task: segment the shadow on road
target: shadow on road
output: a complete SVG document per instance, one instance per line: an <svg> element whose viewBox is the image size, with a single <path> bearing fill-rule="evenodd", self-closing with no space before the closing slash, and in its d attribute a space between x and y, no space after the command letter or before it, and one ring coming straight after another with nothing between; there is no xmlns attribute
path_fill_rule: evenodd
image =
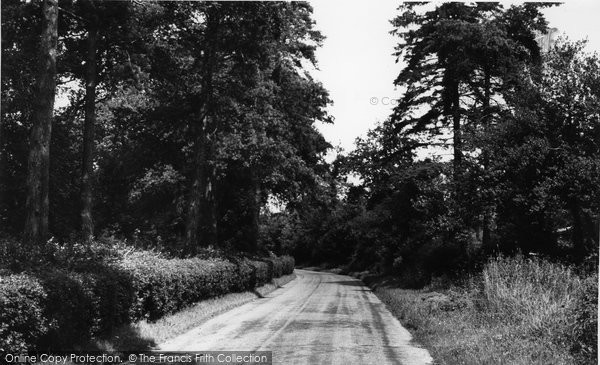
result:
<svg viewBox="0 0 600 365"><path fill-rule="evenodd" d="M339 281L335 281L325 282L331 284L336 284L348 286L363 286L365 285L361 282L356 280L343 280Z"/></svg>

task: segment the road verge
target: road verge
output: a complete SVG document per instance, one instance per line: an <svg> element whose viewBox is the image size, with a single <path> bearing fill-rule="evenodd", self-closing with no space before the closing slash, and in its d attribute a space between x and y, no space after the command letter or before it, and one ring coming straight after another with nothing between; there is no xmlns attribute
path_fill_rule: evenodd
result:
<svg viewBox="0 0 600 365"><path fill-rule="evenodd" d="M583 279L566 266L541 260L518 258L496 258L487 264L482 273L457 286L449 280L434 280L432 284L421 289L402 289L402 283L390 278L381 278L366 280L377 296L413 335L416 341L428 349L438 364L595 364L597 355L593 350L595 339L589 336L596 330L586 331L585 337L577 334L590 326L586 323L597 323L595 317L581 314L596 312L597 304L580 300L591 296L586 293L597 291L597 286L584 284L595 280ZM582 311L590 306L592 310Z"/></svg>
<svg viewBox="0 0 600 365"><path fill-rule="evenodd" d="M144 320L119 328L109 338L96 340L93 347L106 351L113 351L118 350L123 351L150 350L157 345L186 332L200 325L215 316L266 295L295 279L296 275L292 273L275 279L268 283L250 291L231 293L218 297L205 300L171 315L165 316L154 322Z"/></svg>

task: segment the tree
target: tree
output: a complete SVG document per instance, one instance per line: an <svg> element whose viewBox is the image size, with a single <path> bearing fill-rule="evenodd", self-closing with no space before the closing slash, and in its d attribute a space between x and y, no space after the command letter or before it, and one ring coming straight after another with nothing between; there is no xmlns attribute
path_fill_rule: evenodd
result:
<svg viewBox="0 0 600 365"><path fill-rule="evenodd" d="M406 64L394 83L406 90L393 112L391 120L397 131L417 138L420 145L436 146L448 127L452 132L455 178L459 177L462 169L464 149L463 130L469 108L478 102L484 105L485 119L489 119L489 104L495 90L500 91L521 61L539 59L539 51L535 42L535 31L544 31L546 24L536 5L529 4L503 11L502 6L496 3L478 3L471 5L460 3L445 3L430 11L421 13L416 10L420 3L403 4L404 12L392 22L403 41L397 48L397 54Z"/></svg>
<svg viewBox="0 0 600 365"><path fill-rule="evenodd" d="M222 14L219 9L221 5L217 4L215 6L209 7L205 10L206 23L204 33L205 48L201 57L202 66L201 71L200 91L196 122L192 126L194 141L193 147L194 151L194 174L191 192L190 192L188 213L186 227L186 243L190 252L194 252L200 241L200 224L203 217L207 219L207 228L202 238L206 246L215 246L217 242L217 220L214 194L215 172L215 167L207 165L208 155L213 148L213 142L209 140L214 134L216 127L214 116L214 105L213 84L217 67L221 61L219 55L219 42L222 35L219 31ZM202 215L203 202L206 206Z"/></svg>
<svg viewBox="0 0 600 365"><path fill-rule="evenodd" d="M50 170L50 231L60 238L70 237L76 230L82 232L85 240L104 232L131 237L145 244L172 242L173 251L193 253L208 245L251 251L259 250L261 212L272 196L289 203L302 200L314 187L321 184L328 168L322 159L329 145L315 127L315 122L331 120L325 110L329 100L326 89L303 69L305 64L316 62L314 52L323 38L313 27L310 4L294 3L111 2L82 0L61 2L58 23L59 34L56 73L62 97L69 97L71 104L55 112L51 144L54 150ZM14 67L4 74L7 65L27 64L25 37L36 35L36 19L25 14L37 5L24 2L2 8L9 18L30 19L28 23L8 22L8 38L3 39L3 51L10 63L3 62L2 83L2 139L8 153L2 155L3 173L7 172L11 190L2 201L2 221L9 221L12 230L19 205L19 187L20 159L24 159L23 144L16 142L27 126L29 90L21 85L29 79L23 70Z"/></svg>
<svg viewBox="0 0 600 365"><path fill-rule="evenodd" d="M499 196L499 225L505 236L504 249L509 250L519 247L531 251L556 253L559 249L559 241L565 239L565 231L572 245L570 252L575 260L579 261L596 247L594 243L597 233L594 227L593 218L599 210L600 192L600 133L599 126L600 114L599 74L600 62L597 56L583 53L583 43L561 42L546 57L540 78L526 82L510 96L509 102L514 106L514 113L505 119L492 133L496 143L492 152L492 170L497 177L495 185L504 187Z"/></svg>
<svg viewBox="0 0 600 365"><path fill-rule="evenodd" d="M443 4L428 12L420 12L416 10L419 4L412 3L404 6L404 12L392 22L405 43L398 45L397 56L403 58L406 66L395 81L396 85L406 89L389 122L395 131L414 142L406 144L409 148L422 147L446 147L446 134L451 133L453 156L454 208L450 210L454 220L461 221L458 226L470 227L483 226L483 246L490 246L491 237L490 232L493 208L492 194L484 187L473 184L476 179L486 178L489 162L489 141L487 137L489 128L507 113L506 96L522 78L535 77L540 61L539 49L535 41L536 32L543 32L547 25L539 10L540 5L528 4L503 9L501 5L494 3L478 3L471 5L459 3Z"/></svg>
<svg viewBox="0 0 600 365"><path fill-rule="evenodd" d="M85 118L83 130L83 149L81 187L81 227L83 239L89 243L92 239L94 231L94 226L92 214L92 179L93 169L94 131L96 120L96 111L95 107L96 101L97 71L98 33L99 20L96 11L96 7L93 0L88 0L86 4L89 14L87 18L87 47L85 81Z"/></svg>
<svg viewBox="0 0 600 365"><path fill-rule="evenodd" d="M131 76L124 72L117 72L125 61L123 55L134 49L130 44L137 39L131 26L129 16L134 6L125 2L112 4L95 0L81 0L76 2L63 4L64 13L62 19L64 26L64 50L60 59L60 73L65 78L81 81L85 93L81 102L83 111L81 152L80 201L80 214L81 234L85 242L91 242L94 233L93 206L93 184L95 149L96 108L98 88L103 92L127 81ZM79 114L80 105L75 105L74 115ZM131 66L131 59L126 62Z"/></svg>
<svg viewBox="0 0 600 365"><path fill-rule="evenodd" d="M30 140L30 149L28 161L27 192L26 208L27 212L24 233L24 240L28 245L40 244L48 237L49 181L49 171L50 143L56 83L56 61L58 30L57 26L58 16L58 5L57 0L45 0L43 4L43 18L40 45L39 67L34 98L33 125Z"/></svg>
<svg viewBox="0 0 600 365"><path fill-rule="evenodd" d="M302 75L294 69L304 60L314 61L314 46L305 42L320 42L320 34L313 32L309 5L301 4L248 4L232 6L221 4L207 13L205 37L215 37L214 43L205 43L211 50L203 54L205 58L214 51L220 67L212 69L210 79L213 83L205 82L201 98L210 102L207 111L210 125L194 133L206 140L197 140L196 145L202 146L202 156L193 163L207 175L194 181L194 186L204 186L205 221L209 222L205 230L205 244L216 244L215 240L228 241L227 235L216 234L216 223L225 215L231 223L234 216L238 215L241 230L245 232L246 249L254 251L258 242L259 212L269 193L269 188L265 183L277 170L277 161L284 166L292 160L314 159L313 154L319 154L327 144L319 141L320 145L305 152L302 138L307 138L306 143L315 143L314 119L326 119L323 109L328 101L325 90L306 74ZM197 245L191 233L199 220L195 211L190 210L186 232L188 245ZM236 190L244 193L236 198L230 193L224 194L218 193L218 184L229 185L227 191ZM190 208L199 207L197 193L193 193ZM215 23L216 30L211 30L211 22ZM281 144L278 152L276 144ZM232 215L228 210L237 212Z"/></svg>

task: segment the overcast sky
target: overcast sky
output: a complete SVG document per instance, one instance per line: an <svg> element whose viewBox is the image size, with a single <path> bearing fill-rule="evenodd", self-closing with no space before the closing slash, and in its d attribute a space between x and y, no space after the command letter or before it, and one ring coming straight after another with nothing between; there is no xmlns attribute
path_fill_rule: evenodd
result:
<svg viewBox="0 0 600 365"><path fill-rule="evenodd" d="M317 53L319 68L315 75L329 91L334 104L330 108L330 112L336 119L335 124L320 126L321 131L334 146L339 145L347 151L352 150L355 138L363 135L378 122L389 116L394 100L398 98L399 92L393 87L393 81L403 65L396 63L392 53L398 40L388 33L392 28L389 22L398 12L397 8L400 2L387 0L368 1L364 0L312 0L317 28L327 37L322 48ZM600 29L598 18L600 14L600 0L577 0L568 2L544 11L550 26L558 28L560 33L564 33L573 40L587 38L589 42L588 49L600 51Z"/></svg>

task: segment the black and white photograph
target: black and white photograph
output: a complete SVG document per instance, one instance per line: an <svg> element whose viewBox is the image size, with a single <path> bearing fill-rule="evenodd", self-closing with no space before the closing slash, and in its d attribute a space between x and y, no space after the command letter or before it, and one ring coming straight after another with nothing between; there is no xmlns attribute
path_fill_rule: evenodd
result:
<svg viewBox="0 0 600 365"><path fill-rule="evenodd" d="M1 0L0 229L0 364L63 365L95 364L300 365L598 365L598 302L600 230L600 6L599 0L470 2L374 0L242 1L151 0Z"/></svg>

